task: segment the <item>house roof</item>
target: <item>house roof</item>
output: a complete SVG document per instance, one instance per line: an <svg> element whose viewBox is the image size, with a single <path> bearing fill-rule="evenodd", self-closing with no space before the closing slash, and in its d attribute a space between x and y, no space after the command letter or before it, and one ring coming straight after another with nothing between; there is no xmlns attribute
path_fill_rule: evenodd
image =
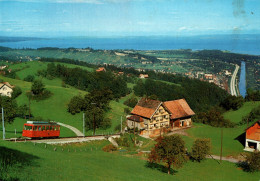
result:
<svg viewBox="0 0 260 181"><path fill-rule="evenodd" d="M161 102L157 100L153 100L145 98L142 98L134 108L131 113L131 114L138 115L142 117L148 118L152 118L151 117L157 109L162 103Z"/></svg>
<svg viewBox="0 0 260 181"><path fill-rule="evenodd" d="M172 115L171 114L171 119L176 119L184 117L192 116L195 115L195 114L188 104L185 99L181 99L177 100L169 101L164 102L164 104L168 110L169 110Z"/></svg>
<svg viewBox="0 0 260 181"><path fill-rule="evenodd" d="M4 83L0 83L0 88L1 88L5 85L9 87L10 88L14 88L14 86L10 85L9 82L2 82Z"/></svg>
<svg viewBox="0 0 260 181"><path fill-rule="evenodd" d="M143 122L144 121L142 117L136 115L132 115L126 119L138 122Z"/></svg>
<svg viewBox="0 0 260 181"><path fill-rule="evenodd" d="M100 72L105 71L105 68L103 67L101 67L97 69L96 72Z"/></svg>
<svg viewBox="0 0 260 181"><path fill-rule="evenodd" d="M253 125L246 129L246 138L249 139L253 140L260 141L260 120L258 120L258 121L253 124Z"/></svg>

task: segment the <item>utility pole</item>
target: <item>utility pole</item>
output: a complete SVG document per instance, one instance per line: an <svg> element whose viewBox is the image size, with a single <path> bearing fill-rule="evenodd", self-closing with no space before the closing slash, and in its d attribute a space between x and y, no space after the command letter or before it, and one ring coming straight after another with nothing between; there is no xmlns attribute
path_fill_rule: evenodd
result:
<svg viewBox="0 0 260 181"><path fill-rule="evenodd" d="M136 143L135 134L135 127L136 117L133 119L135 120L134 123L134 147L136 147Z"/></svg>
<svg viewBox="0 0 260 181"><path fill-rule="evenodd" d="M223 128L221 128L221 149L220 158L220 162L222 162L222 151L223 137Z"/></svg>
<svg viewBox="0 0 260 181"><path fill-rule="evenodd" d="M83 113L83 137L85 137L85 113Z"/></svg>
<svg viewBox="0 0 260 181"><path fill-rule="evenodd" d="M2 106L2 122L3 136L3 140L5 140L5 130L4 117L4 110Z"/></svg>
<svg viewBox="0 0 260 181"><path fill-rule="evenodd" d="M122 115L121 117L121 134L122 132Z"/></svg>

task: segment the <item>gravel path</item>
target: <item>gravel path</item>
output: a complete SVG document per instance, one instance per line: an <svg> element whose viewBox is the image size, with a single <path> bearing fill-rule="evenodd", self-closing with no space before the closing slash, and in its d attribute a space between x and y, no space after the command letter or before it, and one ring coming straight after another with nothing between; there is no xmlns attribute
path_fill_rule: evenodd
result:
<svg viewBox="0 0 260 181"><path fill-rule="evenodd" d="M72 126L62 123L58 122L57 124L59 124L59 125L67 128L71 130L78 136L84 136L83 133L76 128Z"/></svg>

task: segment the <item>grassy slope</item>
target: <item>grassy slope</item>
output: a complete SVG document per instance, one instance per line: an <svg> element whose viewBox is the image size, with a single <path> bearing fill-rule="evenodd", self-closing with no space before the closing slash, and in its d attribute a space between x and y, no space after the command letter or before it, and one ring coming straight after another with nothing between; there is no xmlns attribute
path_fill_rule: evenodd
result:
<svg viewBox="0 0 260 181"><path fill-rule="evenodd" d="M221 165L217 162L213 160L206 160L201 163L195 163L190 161L181 168L177 170L174 176L168 175L160 170L148 168L146 165L146 161L136 156L125 153L106 153L100 150L104 145L109 143L107 141L86 143L77 145L57 146L48 146L45 149L43 144L36 144L35 146L31 143L13 143L0 141L0 145L5 146L11 149L16 149L21 152L30 154L36 157L31 165L22 167L12 172L11 176L20 178L20 180L100 180L178 180L210 180L236 180L258 180L260 176L259 173L250 174L242 171L233 164L228 162L223 162ZM56 147L57 151L54 151L54 147Z"/></svg>
<svg viewBox="0 0 260 181"><path fill-rule="evenodd" d="M185 140L188 147L190 149L194 139L198 138L210 138L212 142L212 153L218 155L220 155L221 132L221 128L217 128L206 125L194 123L194 127L186 131L190 135L189 137L185 136L184 135L184 140ZM244 140L238 141L237 137L238 137L244 133L247 126L246 123L245 125L234 127L236 128L223 128L223 155L227 156L230 155L237 155L242 152L243 152L244 146L243 144ZM260 102L246 102L239 110L235 111L230 111L224 114L224 117L231 120L233 122L239 122L243 116L247 115L253 108L260 104Z"/></svg>
<svg viewBox="0 0 260 181"><path fill-rule="evenodd" d="M73 126L82 131L82 113L77 114L73 115L67 112L67 105L72 97L79 94L84 95L88 92L79 90L75 88L71 87L65 88L61 86L61 79L56 79L50 80L36 76L37 71L42 69L46 69L48 63L42 62L32 61L34 62L29 62L11 65L10 68L14 70L18 69L21 70L17 72L18 78L22 79L28 75L33 75L37 78L41 78L43 82L46 86L46 89L50 90L53 94L50 98L39 102L35 101L31 101L31 109L34 116L36 117L40 116L44 119L50 119L56 121L62 122ZM128 106L122 105L122 102L111 101L110 105L112 109L106 114L112 121L112 127L106 130L98 129L96 133L99 134L106 134L115 132L114 128L121 123L121 116L125 117L124 116L124 108ZM28 104L28 99L25 94L25 92L30 90L32 83L0 76L0 79L7 81L14 85L21 87L23 93L16 99L19 105ZM14 133L14 129L17 129L17 132L21 132L23 123L27 120L17 119L13 125L7 125L7 130L9 133L6 138L11 137L15 137ZM61 136L74 136L75 134L66 128L62 128ZM68 64L63 65L74 68L80 66ZM80 67L90 71L93 71L93 69L87 67ZM90 136L93 131L89 131L85 133ZM130 89L134 85L129 84ZM17 134L16 136L21 136L21 134Z"/></svg>

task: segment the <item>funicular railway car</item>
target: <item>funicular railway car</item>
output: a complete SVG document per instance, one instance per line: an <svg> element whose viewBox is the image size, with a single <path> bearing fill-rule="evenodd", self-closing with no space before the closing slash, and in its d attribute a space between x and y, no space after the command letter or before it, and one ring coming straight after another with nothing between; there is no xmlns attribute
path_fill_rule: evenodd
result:
<svg viewBox="0 0 260 181"><path fill-rule="evenodd" d="M24 137L35 138L51 138L49 137L55 138L59 137L60 133L60 125L56 124L58 123L51 122L33 121L26 121L28 122L24 124L22 136Z"/></svg>

